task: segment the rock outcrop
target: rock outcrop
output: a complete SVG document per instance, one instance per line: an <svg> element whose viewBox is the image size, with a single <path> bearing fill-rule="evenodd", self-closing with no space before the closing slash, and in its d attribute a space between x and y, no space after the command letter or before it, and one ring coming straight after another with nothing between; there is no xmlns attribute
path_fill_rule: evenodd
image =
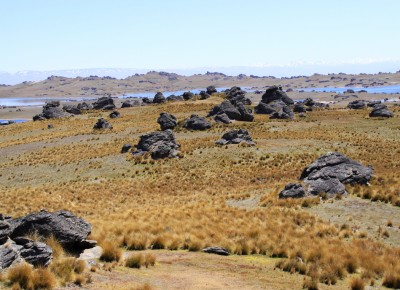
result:
<svg viewBox="0 0 400 290"><path fill-rule="evenodd" d="M215 87L216 86L211 85L206 88L206 93L209 95L213 95L211 94L217 93L217 91Z"/></svg>
<svg viewBox="0 0 400 290"><path fill-rule="evenodd" d="M222 113L222 114L215 115L214 120L218 123L228 124L232 122L231 121L227 114L226 113Z"/></svg>
<svg viewBox="0 0 400 290"><path fill-rule="evenodd" d="M164 131L158 132L154 132L146 134L141 136L138 145L136 146L137 150L133 152L133 156L140 156L150 152L152 159L168 158L172 158L177 157L179 152L178 150L180 145L176 143L174 135L172 130L169 129Z"/></svg>
<svg viewBox="0 0 400 290"><path fill-rule="evenodd" d="M239 87L235 86L231 88L226 90L225 89L226 99L228 100L235 106L239 103L241 103L245 105L251 105L251 103L252 103L250 99L245 97L246 92Z"/></svg>
<svg viewBox="0 0 400 290"><path fill-rule="evenodd" d="M221 104L216 106L209 112L208 116L215 116L221 114L226 114L229 118L230 120L245 121L253 121L254 117L252 113L245 108L244 104L239 102L235 105L228 100L224 100Z"/></svg>
<svg viewBox="0 0 400 290"><path fill-rule="evenodd" d="M162 112L157 120L157 122L160 126L162 131L169 129L173 130L176 127L177 123L177 118L174 116L168 113Z"/></svg>
<svg viewBox="0 0 400 290"><path fill-rule="evenodd" d="M195 130L205 130L210 129L212 125L204 118L197 115L193 114L190 118L186 119L183 126L188 129Z"/></svg>
<svg viewBox="0 0 400 290"><path fill-rule="evenodd" d="M113 100L110 95L106 96L105 96L98 99L92 104L94 110L114 110L116 107Z"/></svg>
<svg viewBox="0 0 400 290"><path fill-rule="evenodd" d="M108 115L110 116L108 117L113 118L118 118L122 115L117 111L114 111Z"/></svg>
<svg viewBox="0 0 400 290"><path fill-rule="evenodd" d="M290 106L294 104L294 101L290 98L287 95L282 89L282 88L277 86L273 86L268 88L264 94L263 94L261 102L255 107L255 112L258 114L269 114L271 119L291 119L295 116Z"/></svg>
<svg viewBox="0 0 400 290"><path fill-rule="evenodd" d="M111 129L113 128L112 125L109 124L108 121L103 118L100 118L94 126L93 129Z"/></svg>
<svg viewBox="0 0 400 290"><path fill-rule="evenodd" d="M367 167L351 159L340 153L332 152L320 157L310 165L304 169L300 177L308 186L307 193L314 195L324 192L328 194L341 194L346 193L344 184L367 184L373 175L373 167Z"/></svg>
<svg viewBox="0 0 400 290"><path fill-rule="evenodd" d="M169 102L171 102L184 101L184 98L181 96L171 95L169 96L165 99Z"/></svg>
<svg viewBox="0 0 400 290"><path fill-rule="evenodd" d="M300 198L305 196L306 194L305 190L301 184L291 183L290 183L285 186L285 188L279 193L279 197L280 199L287 198Z"/></svg>
<svg viewBox="0 0 400 290"><path fill-rule="evenodd" d="M377 104L373 106L372 110L369 115L371 117L381 117L388 118L393 117L393 113L389 111L386 105L382 104Z"/></svg>
<svg viewBox="0 0 400 290"><path fill-rule="evenodd" d="M294 103L294 101L283 91L281 87L276 86L272 86L266 90L262 97L262 101L260 102L266 103L270 103L274 101L281 101L285 103L287 105L293 105Z"/></svg>
<svg viewBox="0 0 400 290"><path fill-rule="evenodd" d="M365 102L362 100L356 100L351 102L346 106L350 109L364 109L366 106Z"/></svg>
<svg viewBox="0 0 400 290"><path fill-rule="evenodd" d="M189 92L184 92L182 96L185 101L186 99L186 101L194 98L194 94L192 92L188 91Z"/></svg>
<svg viewBox="0 0 400 290"><path fill-rule="evenodd" d="M72 105L67 105L63 106L63 108L64 111L74 115L78 115L82 113L80 109L76 106Z"/></svg>
<svg viewBox="0 0 400 290"><path fill-rule="evenodd" d="M142 106L141 105L141 101L140 101L136 99L132 100L128 100L124 101L121 105L121 108L134 107Z"/></svg>
<svg viewBox="0 0 400 290"><path fill-rule="evenodd" d="M49 119L55 119L72 116L71 115L71 114L67 112L65 112L62 108L58 107L60 106L60 102L58 101L51 101L46 103L43 107L42 113L34 116L32 121L37 121Z"/></svg>
<svg viewBox="0 0 400 290"><path fill-rule="evenodd" d="M164 96L161 92L157 92L153 99L153 103L155 104L159 104L164 103L166 102L166 98Z"/></svg>
<svg viewBox="0 0 400 290"><path fill-rule="evenodd" d="M132 147L132 145L128 143L129 144L124 144L121 149L121 153L125 153L129 151Z"/></svg>
<svg viewBox="0 0 400 290"><path fill-rule="evenodd" d="M227 249L220 247L208 247L201 250L205 253L208 253L220 255L227 256L229 255L229 251Z"/></svg>
<svg viewBox="0 0 400 290"><path fill-rule="evenodd" d="M252 138L247 130L243 129L234 129L223 134L222 138L220 140L216 141L216 144L220 145L235 144L239 144L243 142L249 145L255 146L253 145L257 144L252 140Z"/></svg>

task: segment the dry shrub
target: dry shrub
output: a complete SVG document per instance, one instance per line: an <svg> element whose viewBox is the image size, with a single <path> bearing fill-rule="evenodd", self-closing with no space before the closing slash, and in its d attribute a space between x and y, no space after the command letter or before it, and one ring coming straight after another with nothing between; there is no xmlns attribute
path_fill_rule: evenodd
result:
<svg viewBox="0 0 400 290"><path fill-rule="evenodd" d="M47 268L37 268L33 273L32 280L33 286L34 284L34 289L53 289L56 285L56 279L54 274Z"/></svg>
<svg viewBox="0 0 400 290"><path fill-rule="evenodd" d="M353 290L364 290L365 288L365 283L362 279L358 278L353 278L351 281L350 285L350 289Z"/></svg>
<svg viewBox="0 0 400 290"><path fill-rule="evenodd" d="M131 290L152 290L153 288L147 283L146 283L141 286L136 287Z"/></svg>
<svg viewBox="0 0 400 290"><path fill-rule="evenodd" d="M45 243L52 249L52 253L53 257L54 258L56 259L65 255L64 250L62 246L56 238L52 235L50 237L46 239Z"/></svg>
<svg viewBox="0 0 400 290"><path fill-rule="evenodd" d="M54 273L61 283L63 286L67 283L72 282L74 279L75 269L75 265L76 259L72 257L66 257L68 258L64 258L53 261L53 262L50 266L51 271Z"/></svg>
<svg viewBox="0 0 400 290"><path fill-rule="evenodd" d="M147 269L148 267L149 266L154 266L156 261L156 259L154 255L150 253L146 253L144 257L144 265Z"/></svg>
<svg viewBox="0 0 400 290"><path fill-rule="evenodd" d="M26 289L33 289L34 286L32 281L33 277L33 271L32 266L26 263L21 263L9 269L7 273L7 277L11 284L16 284L20 286L21 288Z"/></svg>
<svg viewBox="0 0 400 290"><path fill-rule="evenodd" d="M122 255L122 250L120 249L112 243L108 241L106 241L101 244L103 250L101 256L100 255L100 260L107 262L119 261L121 259Z"/></svg>
<svg viewBox="0 0 400 290"><path fill-rule="evenodd" d="M126 258L125 262L125 266L131 268L135 268L140 269L141 267L144 263L144 256L140 253L135 253L137 254L132 254L128 257Z"/></svg>
<svg viewBox="0 0 400 290"><path fill-rule="evenodd" d="M399 272L395 273L390 273L384 276L383 282L382 285L388 288L399 289L400 287L400 276Z"/></svg>
<svg viewBox="0 0 400 290"><path fill-rule="evenodd" d="M305 278L303 282L303 289L312 290L318 290L318 279L314 278Z"/></svg>
<svg viewBox="0 0 400 290"><path fill-rule="evenodd" d="M79 286L83 286L81 285L85 284L86 280L84 275L82 274L77 274L79 275L75 275L74 284L78 285Z"/></svg>

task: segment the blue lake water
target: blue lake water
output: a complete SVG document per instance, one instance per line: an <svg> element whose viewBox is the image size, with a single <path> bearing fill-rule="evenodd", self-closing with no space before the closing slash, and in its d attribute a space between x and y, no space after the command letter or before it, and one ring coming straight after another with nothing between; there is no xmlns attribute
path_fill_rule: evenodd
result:
<svg viewBox="0 0 400 290"><path fill-rule="evenodd" d="M13 120L0 119L0 124L8 124L10 120L11 121L14 123L22 123L30 120L26 119L11 119Z"/></svg>
<svg viewBox="0 0 400 290"><path fill-rule="evenodd" d="M391 86L381 86L364 88L356 87L331 87L309 88L299 89L297 90L302 90L306 92L326 92L339 93L343 93L350 89L355 90L353 91L358 92L362 90L368 92L368 93L391 94L399 94L400 92L400 85L395 85Z"/></svg>

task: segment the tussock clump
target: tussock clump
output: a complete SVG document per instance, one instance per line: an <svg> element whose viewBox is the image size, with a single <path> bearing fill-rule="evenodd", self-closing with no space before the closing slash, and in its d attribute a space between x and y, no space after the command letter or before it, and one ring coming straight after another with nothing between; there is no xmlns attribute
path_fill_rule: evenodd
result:
<svg viewBox="0 0 400 290"><path fill-rule="evenodd" d="M107 241L106 241L102 243L102 253L100 257L100 260L107 262L119 261L121 259L122 255L122 250L117 247L116 245L111 242Z"/></svg>
<svg viewBox="0 0 400 290"><path fill-rule="evenodd" d="M364 290L365 288L365 283L362 279L358 278L353 278L351 281L350 285L350 289L353 290Z"/></svg>

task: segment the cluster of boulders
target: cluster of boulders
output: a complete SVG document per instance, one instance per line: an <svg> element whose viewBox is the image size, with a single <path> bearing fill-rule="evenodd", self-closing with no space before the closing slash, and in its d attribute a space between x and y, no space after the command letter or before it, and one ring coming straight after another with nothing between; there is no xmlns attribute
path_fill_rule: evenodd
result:
<svg viewBox="0 0 400 290"><path fill-rule="evenodd" d="M222 138L220 140L216 141L216 144L220 145L237 144L244 143L248 145L254 146L256 144L252 139L252 138L247 130L243 129L235 129L227 132L223 134Z"/></svg>
<svg viewBox="0 0 400 290"><path fill-rule="evenodd" d="M97 243L92 240L87 240L88 235L91 233L92 226L82 219L75 216L70 212L62 210L53 213L43 210L39 212L29 214L23 217L14 219L10 217L0 214L0 270L7 268L19 262L25 261L35 266L46 266L52 261L52 249L46 243L32 240L26 237L33 234L44 239L54 237L62 246L66 250L71 253L79 253L86 249L94 247Z"/></svg>
<svg viewBox="0 0 400 290"><path fill-rule="evenodd" d="M201 117L195 114L192 114L189 118L184 121L184 123L183 127L193 130L206 130L211 128L213 126L203 117Z"/></svg>
<svg viewBox="0 0 400 290"><path fill-rule="evenodd" d="M168 129L163 131L157 132L153 132L140 136L140 140L133 154L135 156L142 156L149 153L153 159L167 158L171 158L178 157L179 152L178 150L181 145L177 144L172 130Z"/></svg>
<svg viewBox="0 0 400 290"><path fill-rule="evenodd" d="M93 128L94 129L111 129L113 128L107 120L103 118L100 118L96 123Z"/></svg>
<svg viewBox="0 0 400 290"><path fill-rule="evenodd" d="M389 111L386 105L381 103L381 101L371 101L367 103L363 100L356 100L351 102L350 101L346 108L359 110L360 109L366 109L364 108L369 107L373 108L369 115L371 117L381 117L388 118L393 117L393 112Z"/></svg>
<svg viewBox="0 0 400 290"><path fill-rule="evenodd" d="M69 113L63 110L60 106L60 102L58 101L48 101L43 107L42 113L41 113L37 115L33 116L33 121L37 121L51 119L55 119L60 118L67 117L71 116L71 113Z"/></svg>
<svg viewBox="0 0 400 290"><path fill-rule="evenodd" d="M290 106L294 104L294 101L283 91L281 87L275 86L271 86L273 87L268 88L264 94L263 93L262 99L259 104L255 108L255 112L258 114L269 114L271 119L293 119L294 115L293 111Z"/></svg>
<svg viewBox="0 0 400 290"><path fill-rule="evenodd" d="M279 198L296 197L294 198L303 197L309 195L313 196L325 193L329 195L340 194L346 194L345 184L355 185L356 184L368 184L374 172L373 168L370 166L365 166L357 162L338 152L330 152L320 157L310 165L304 169L300 177L304 182L306 189L301 184L289 183L285 187L279 194Z"/></svg>

